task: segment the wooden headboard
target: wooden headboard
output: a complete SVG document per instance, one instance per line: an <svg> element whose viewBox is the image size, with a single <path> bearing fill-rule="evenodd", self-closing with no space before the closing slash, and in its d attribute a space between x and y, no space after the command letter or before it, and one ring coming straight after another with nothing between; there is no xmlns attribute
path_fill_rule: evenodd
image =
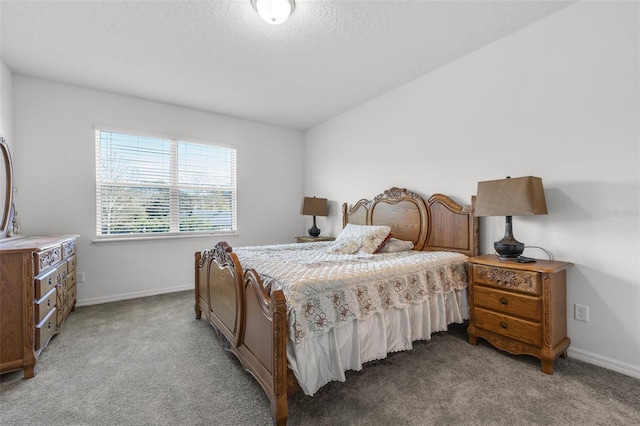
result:
<svg viewBox="0 0 640 426"><path fill-rule="evenodd" d="M474 217L475 196L472 196L471 205L460 205L447 196L440 194L435 194L425 201L422 197L406 189L394 187L370 200L362 199L353 205L343 204L343 227L348 223L364 225L385 225L389 226L394 237L402 240L413 241L415 250L434 251L454 251L470 256L475 256L479 254L479 230L478 219Z"/></svg>

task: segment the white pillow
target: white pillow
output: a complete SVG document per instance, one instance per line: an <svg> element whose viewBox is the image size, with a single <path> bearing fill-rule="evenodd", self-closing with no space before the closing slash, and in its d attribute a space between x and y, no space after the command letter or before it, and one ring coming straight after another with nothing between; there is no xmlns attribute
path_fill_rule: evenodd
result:
<svg viewBox="0 0 640 426"><path fill-rule="evenodd" d="M375 253L386 240L390 237L391 231L388 226L379 226L361 225L347 224L335 240L329 247L328 251L346 254L351 254L359 252L371 254Z"/></svg>
<svg viewBox="0 0 640 426"><path fill-rule="evenodd" d="M394 238L391 238L376 252L381 253L389 253L396 252L409 251L414 248L414 244L410 241L406 241Z"/></svg>

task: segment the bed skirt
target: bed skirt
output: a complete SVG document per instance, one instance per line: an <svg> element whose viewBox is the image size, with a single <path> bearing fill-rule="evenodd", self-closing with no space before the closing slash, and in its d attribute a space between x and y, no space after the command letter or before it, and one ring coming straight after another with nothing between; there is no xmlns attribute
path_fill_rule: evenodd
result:
<svg viewBox="0 0 640 426"><path fill-rule="evenodd" d="M287 346L287 357L289 365L304 393L311 396L323 386L331 381L345 381L345 371L350 370L360 371L365 362L386 358L388 353L413 349L412 342L419 340L429 340L433 333L447 330L448 324L461 323L469 318L467 288L431 295L422 303L390 308L381 312L375 312L366 318L352 321L339 328L333 328L327 333L307 339L295 345L290 339Z"/></svg>

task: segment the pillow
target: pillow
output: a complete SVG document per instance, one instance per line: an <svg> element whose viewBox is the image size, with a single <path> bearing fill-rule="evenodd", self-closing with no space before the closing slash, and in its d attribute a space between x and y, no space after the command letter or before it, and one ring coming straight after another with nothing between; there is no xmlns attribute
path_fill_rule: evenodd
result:
<svg viewBox="0 0 640 426"><path fill-rule="evenodd" d="M414 245L411 241L406 241L394 238L390 238L376 253L391 253L396 252L409 251L413 249Z"/></svg>
<svg viewBox="0 0 640 426"><path fill-rule="evenodd" d="M344 254L363 253L373 254L382 246L385 241L391 237L391 232L389 226L375 226L347 224L329 248L329 252L335 252Z"/></svg>
<svg viewBox="0 0 640 426"><path fill-rule="evenodd" d="M393 235L391 232L385 237L385 238L378 246L375 250L374 253L378 253L386 244L386 243L392 239Z"/></svg>

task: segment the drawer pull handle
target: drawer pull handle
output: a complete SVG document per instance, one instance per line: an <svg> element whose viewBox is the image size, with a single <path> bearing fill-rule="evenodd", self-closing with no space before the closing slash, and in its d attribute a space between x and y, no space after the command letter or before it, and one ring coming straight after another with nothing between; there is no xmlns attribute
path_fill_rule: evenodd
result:
<svg viewBox="0 0 640 426"><path fill-rule="evenodd" d="M504 322L500 322L500 327L503 329L507 329L507 323Z"/></svg>
<svg viewBox="0 0 640 426"><path fill-rule="evenodd" d="M502 306L506 306L507 304L507 300L503 297L502 296L499 300L500 305Z"/></svg>
<svg viewBox="0 0 640 426"><path fill-rule="evenodd" d="M47 329L51 329L51 324L50 321L47 325Z"/></svg>
<svg viewBox="0 0 640 426"><path fill-rule="evenodd" d="M51 305L51 301L49 300L47 300L47 307L50 307Z"/></svg>
<svg viewBox="0 0 640 426"><path fill-rule="evenodd" d="M52 283L52 278L50 277L48 281L48 284L51 285Z"/></svg>

